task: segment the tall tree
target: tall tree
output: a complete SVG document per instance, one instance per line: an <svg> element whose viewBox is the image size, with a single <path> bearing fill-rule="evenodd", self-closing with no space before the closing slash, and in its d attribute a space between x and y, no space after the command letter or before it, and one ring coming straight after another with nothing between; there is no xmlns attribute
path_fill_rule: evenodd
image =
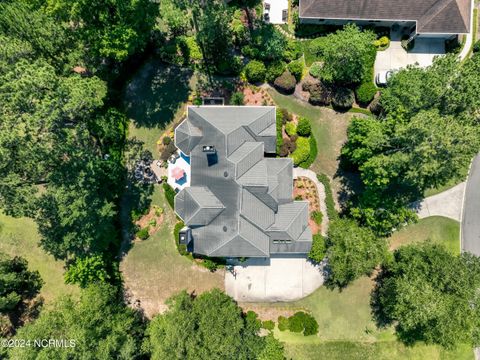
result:
<svg viewBox="0 0 480 360"><path fill-rule="evenodd" d="M381 325L396 323L396 330L399 338L409 344L419 341L441 345L448 348L464 343L470 343L477 346L480 342L480 298L478 292L480 285L480 259L470 254L466 253L460 256L451 254L443 246L426 243L426 244L405 246L395 251L393 260L384 264L382 270L377 279L377 285L372 297L376 318Z"/></svg>
<svg viewBox="0 0 480 360"><path fill-rule="evenodd" d="M71 297L62 298L55 303L53 307L43 310L37 320L24 326L17 332L16 339L56 339L66 341L64 346L33 346L11 348L9 354L11 360L48 359L121 359L128 360L140 358L140 343L143 332L143 325L139 314L124 305L121 292L116 288L106 284L99 284L90 286L81 292L78 302Z"/></svg>
<svg viewBox="0 0 480 360"><path fill-rule="evenodd" d="M258 322L244 316L241 310L230 297L216 289L195 297L183 292L170 299L168 304L170 309L165 313L157 316L152 320L147 329L144 347L153 359L195 359L202 360L253 359L265 349L265 339L256 334L260 330ZM269 343L269 351L278 353L279 349L273 350L274 345ZM272 343L276 340L269 339Z"/></svg>

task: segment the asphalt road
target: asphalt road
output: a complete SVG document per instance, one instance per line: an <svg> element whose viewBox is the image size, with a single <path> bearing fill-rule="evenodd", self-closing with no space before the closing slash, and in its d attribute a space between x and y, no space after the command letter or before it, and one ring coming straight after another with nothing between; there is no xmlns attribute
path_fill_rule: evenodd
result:
<svg viewBox="0 0 480 360"><path fill-rule="evenodd" d="M469 252L480 257L480 153L474 159L471 167L466 187L464 201L462 223L462 251Z"/></svg>

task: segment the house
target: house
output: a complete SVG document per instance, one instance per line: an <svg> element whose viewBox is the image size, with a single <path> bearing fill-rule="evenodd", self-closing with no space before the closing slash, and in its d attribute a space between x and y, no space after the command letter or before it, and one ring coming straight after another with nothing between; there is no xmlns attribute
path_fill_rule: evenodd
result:
<svg viewBox="0 0 480 360"><path fill-rule="evenodd" d="M342 25L348 22L354 22L361 26L370 25L398 28L411 39L417 37L451 38L460 34L470 33L470 21L472 9L471 0L404 0L400 1L386 0L299 0L299 18L302 23L337 25Z"/></svg>
<svg viewBox="0 0 480 360"><path fill-rule="evenodd" d="M180 239L193 253L213 257L268 257L273 254L304 254L309 252L312 242L312 235L308 223L308 201L293 201L293 166L291 158L275 158L276 146L276 108L269 106L190 106L187 110L187 117L175 130L175 144L184 153L190 155L191 173L190 186L183 189L175 196L175 211L187 226L180 232Z"/></svg>

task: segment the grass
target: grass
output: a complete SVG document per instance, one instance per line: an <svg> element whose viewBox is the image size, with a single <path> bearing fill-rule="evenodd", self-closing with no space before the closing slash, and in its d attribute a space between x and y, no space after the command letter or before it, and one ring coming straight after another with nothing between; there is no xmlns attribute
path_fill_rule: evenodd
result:
<svg viewBox="0 0 480 360"><path fill-rule="evenodd" d="M182 290L198 293L214 288L223 288L224 284L223 271L213 273L195 264L189 259L178 254L173 237L173 228L177 219L167 203L161 186L155 186L155 190L152 196L152 205L157 205L165 209L164 221L159 231L150 236L147 240L134 243L132 247L122 261L120 266L128 293L130 293L134 301L138 300L148 317L166 309L165 302L168 298Z"/></svg>
<svg viewBox="0 0 480 360"><path fill-rule="evenodd" d="M57 261L51 256L45 253L38 245L40 238L36 225L32 219L26 218L13 218L0 213L0 251L10 256L21 256L28 260L29 269L39 271L42 278L45 283L42 288L40 294L44 299L46 304L49 304L60 296L67 294L78 294L78 287L71 285L65 285L63 277L64 270L62 261Z"/></svg>
<svg viewBox="0 0 480 360"><path fill-rule="evenodd" d="M457 221L443 217L435 216L419 220L418 223L410 225L394 233L390 238L390 245L391 249L395 249L401 246L409 244L421 242L429 240L435 243L441 244L453 254L460 254L460 241L459 237L460 225Z"/></svg>

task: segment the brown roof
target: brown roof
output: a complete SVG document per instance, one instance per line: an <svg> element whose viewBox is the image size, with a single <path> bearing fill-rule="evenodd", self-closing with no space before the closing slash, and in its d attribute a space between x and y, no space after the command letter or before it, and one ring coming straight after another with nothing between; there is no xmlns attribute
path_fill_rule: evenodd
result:
<svg viewBox="0 0 480 360"><path fill-rule="evenodd" d="M368 20L406 20L417 21L417 33L438 33L453 34L468 33L470 26L471 0L300 0L300 18L307 18L335 19Z"/></svg>

